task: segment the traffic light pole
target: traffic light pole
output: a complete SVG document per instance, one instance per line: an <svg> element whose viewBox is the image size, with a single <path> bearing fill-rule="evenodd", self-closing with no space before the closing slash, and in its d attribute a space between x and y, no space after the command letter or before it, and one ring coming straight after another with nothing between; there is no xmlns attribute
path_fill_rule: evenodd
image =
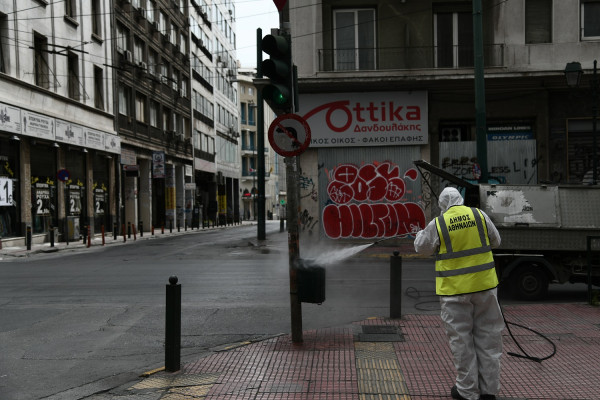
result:
<svg viewBox="0 0 600 400"><path fill-rule="evenodd" d="M262 90L257 90L257 176L257 188L258 194L257 215L258 219L257 226L257 240L266 240L265 214L265 154L264 150L265 146L264 139L264 107ZM261 45L262 39L262 31L259 27L257 30L257 78L262 78L262 49Z"/></svg>

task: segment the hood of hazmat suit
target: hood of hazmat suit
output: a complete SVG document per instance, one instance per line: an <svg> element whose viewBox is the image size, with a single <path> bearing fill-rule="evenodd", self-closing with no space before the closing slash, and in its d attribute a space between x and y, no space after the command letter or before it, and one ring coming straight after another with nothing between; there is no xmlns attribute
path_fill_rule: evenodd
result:
<svg viewBox="0 0 600 400"><path fill-rule="evenodd" d="M464 205L464 199L456 188L450 187L446 187L441 193L439 197L438 204L440 209L442 213L446 212L450 207L458 205Z"/></svg>

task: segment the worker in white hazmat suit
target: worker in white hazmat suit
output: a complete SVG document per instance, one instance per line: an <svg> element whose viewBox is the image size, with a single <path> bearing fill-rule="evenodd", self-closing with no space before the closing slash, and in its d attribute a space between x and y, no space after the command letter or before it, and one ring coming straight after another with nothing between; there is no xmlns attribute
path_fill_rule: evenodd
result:
<svg viewBox="0 0 600 400"><path fill-rule="evenodd" d="M451 389L451 396L455 399L475 400L480 398L486 400L495 399L500 389L500 360L502 353L502 333L504 323L497 297L497 289L498 283L491 249L500 245L500 235L489 217L481 210L464 206L463 198L455 188L448 187L443 190L439 198L439 204L442 214L433 220L422 230L418 232L414 244L416 252L426 255L436 255L436 293L440 296L441 312L457 372L456 383Z"/></svg>

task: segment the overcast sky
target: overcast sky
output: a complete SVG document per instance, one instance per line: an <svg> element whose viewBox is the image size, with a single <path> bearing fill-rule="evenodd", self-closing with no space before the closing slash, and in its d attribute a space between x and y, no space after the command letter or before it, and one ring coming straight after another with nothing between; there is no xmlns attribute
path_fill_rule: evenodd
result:
<svg viewBox="0 0 600 400"><path fill-rule="evenodd" d="M270 33L271 28L279 28L279 14L272 0L235 0L236 12L236 27L237 57L240 61L243 68L256 68L256 29L261 27L263 36Z"/></svg>

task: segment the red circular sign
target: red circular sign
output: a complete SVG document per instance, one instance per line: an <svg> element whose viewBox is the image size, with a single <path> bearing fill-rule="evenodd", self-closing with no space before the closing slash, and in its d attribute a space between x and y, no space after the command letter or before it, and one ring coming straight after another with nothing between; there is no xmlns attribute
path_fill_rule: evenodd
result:
<svg viewBox="0 0 600 400"><path fill-rule="evenodd" d="M301 116L294 114L284 114L275 119L269 128L268 135L269 142L274 151L283 156L288 157L297 156L306 150L310 143L311 134L309 125Z"/></svg>

